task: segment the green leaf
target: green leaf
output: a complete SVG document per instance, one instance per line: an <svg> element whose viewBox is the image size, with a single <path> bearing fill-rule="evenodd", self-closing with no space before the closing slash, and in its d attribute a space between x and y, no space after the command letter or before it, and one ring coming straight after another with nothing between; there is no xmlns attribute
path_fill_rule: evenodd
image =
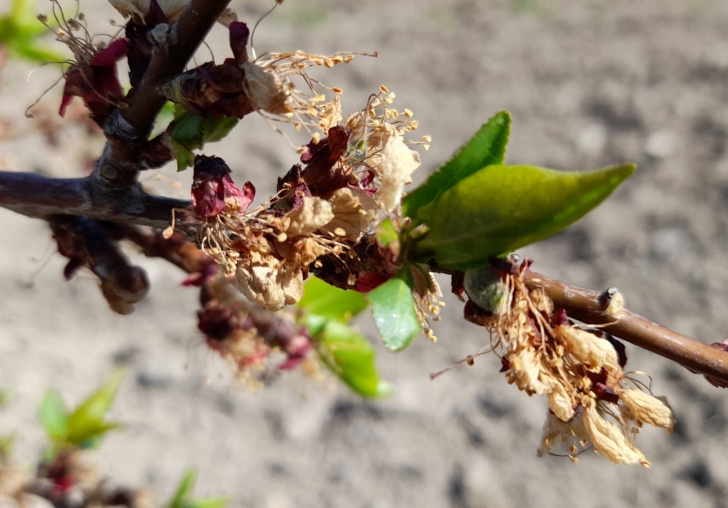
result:
<svg viewBox="0 0 728 508"><path fill-rule="evenodd" d="M194 500L190 501L185 504L185 508L223 508L229 504L230 498L228 497L218 497L214 498L211 498Z"/></svg>
<svg viewBox="0 0 728 508"><path fill-rule="evenodd" d="M421 326L417 317L412 287L412 276L409 270L405 268L393 278L366 294L366 298L372 306L372 310L376 325L386 347L393 351L399 351L407 347L421 330Z"/></svg>
<svg viewBox="0 0 728 508"><path fill-rule="evenodd" d="M561 172L537 167L495 165L486 167L462 181L419 210L414 226L424 223L429 229L429 233L412 247L411 256L418 259L435 259L440 266L452 269L474 268L486 265L489 258L506 254L524 246L550 237L579 219L609 196L636 168L632 163L588 172Z"/></svg>
<svg viewBox="0 0 728 508"><path fill-rule="evenodd" d="M391 245L395 245L399 240L399 235L394 226L391 220L387 218L380 224L376 231L376 235L379 245L386 248Z"/></svg>
<svg viewBox="0 0 728 508"><path fill-rule="evenodd" d="M203 135L203 140L201 148L208 142L216 142L225 138L239 122L239 118L222 115L217 116L208 116L205 120Z"/></svg>
<svg viewBox="0 0 728 508"><path fill-rule="evenodd" d="M306 310L310 313L318 316L343 322L347 322L354 316L366 308L368 304L364 297L361 293L351 290L344 290L330 285L315 277L310 277L306 282L302 299L298 302L297 306Z"/></svg>
<svg viewBox="0 0 728 508"><path fill-rule="evenodd" d="M176 105L175 110L175 118L171 126L170 136L172 140L179 171L194 165L194 150L203 148L206 143L219 141L226 137L239 121L239 118L220 115L209 115L204 117L185 110L182 106Z"/></svg>
<svg viewBox="0 0 728 508"><path fill-rule="evenodd" d="M194 500L190 498L193 489L196 481L196 471L193 469L189 469L185 473L173 497L164 508L224 508L229 502L229 498L225 497L220 497Z"/></svg>
<svg viewBox="0 0 728 508"><path fill-rule="evenodd" d="M47 48L38 45L38 38L51 33L36 17L35 8L35 0L15 0L10 11L0 18L0 45L7 47L10 57L24 59L36 63L61 62L67 59L62 54Z"/></svg>
<svg viewBox="0 0 728 508"><path fill-rule="evenodd" d="M204 119L202 116L183 110L184 112L175 119L171 134L173 140L183 146L191 150L201 147L203 139L203 133Z"/></svg>
<svg viewBox="0 0 728 508"><path fill-rule="evenodd" d="M323 363L348 386L357 393L366 397L379 397L389 395L391 391L391 385L385 381L380 379L376 369L375 352L370 343L361 335L343 323L331 320L327 322L322 332L314 336L316 344L316 350Z"/></svg>
<svg viewBox="0 0 728 508"><path fill-rule="evenodd" d="M191 493L196 481L196 473L195 469L188 469L185 473L172 499L167 506L170 508L180 508L184 505L182 504Z"/></svg>
<svg viewBox="0 0 728 508"><path fill-rule="evenodd" d="M35 8L36 0L13 0L10 17L20 26L25 26L35 24L40 24L35 15Z"/></svg>
<svg viewBox="0 0 728 508"><path fill-rule="evenodd" d="M431 202L443 193L482 168L490 165L503 164L510 131L511 115L506 111L501 111L488 120L465 145L458 150L450 160L436 170L422 185L411 192L405 197L402 204L404 215L414 218L421 207Z"/></svg>
<svg viewBox="0 0 728 508"><path fill-rule="evenodd" d="M68 415L64 406L62 399L57 391L48 391L45 396L41 404L39 412L39 417L47 435L53 442L63 442L68 432Z"/></svg>
<svg viewBox="0 0 728 508"><path fill-rule="evenodd" d="M194 153L178 143L172 140L173 150L176 158L177 164L177 171L182 171L188 167L193 166L195 157Z"/></svg>
<svg viewBox="0 0 728 508"><path fill-rule="evenodd" d="M88 445L88 441L100 437L111 429L118 427L117 423L105 421L105 417L114 401L118 388L125 373L120 369L113 374L110 380L89 396L80 404L68 418L68 430L66 442L72 445Z"/></svg>

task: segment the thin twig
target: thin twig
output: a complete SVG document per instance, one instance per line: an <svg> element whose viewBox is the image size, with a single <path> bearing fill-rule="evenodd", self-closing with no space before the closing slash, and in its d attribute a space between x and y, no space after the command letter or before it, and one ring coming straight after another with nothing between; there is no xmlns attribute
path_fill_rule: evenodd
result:
<svg viewBox="0 0 728 508"><path fill-rule="evenodd" d="M600 324L602 329L630 343L676 362L695 372L718 379L728 383L728 352L715 348L708 344L689 338L624 309L611 312L607 310L608 303L605 297L606 293L572 286L535 272L527 271L523 275L524 282L529 289L542 288L555 306L565 309L568 315L580 321L591 324Z"/></svg>

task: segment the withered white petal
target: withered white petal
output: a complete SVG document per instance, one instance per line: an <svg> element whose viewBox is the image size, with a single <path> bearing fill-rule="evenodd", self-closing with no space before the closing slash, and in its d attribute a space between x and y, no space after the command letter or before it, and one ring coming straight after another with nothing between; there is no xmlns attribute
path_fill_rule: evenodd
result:
<svg viewBox="0 0 728 508"><path fill-rule="evenodd" d="M331 203L320 198L316 197L304 197L300 207L289 212L286 216L291 220L286 232L289 237L293 237L312 234L322 227L330 222L334 217Z"/></svg>
<svg viewBox="0 0 728 508"><path fill-rule="evenodd" d="M382 125L386 130L382 137L382 149L380 153L380 164L377 169L381 182L379 190L375 197L380 200L384 208L391 213L400 203L405 184L411 183L411 175L421 164L419 154L406 145L403 138L391 124Z"/></svg>
<svg viewBox="0 0 728 508"><path fill-rule="evenodd" d="M666 399L653 396L640 390L631 389L619 392L619 397L628 407L633 417L638 420L651 425L664 428L670 432L674 431L675 419L673 412Z"/></svg>
<svg viewBox="0 0 728 508"><path fill-rule="evenodd" d="M594 445L595 450L602 454L614 463L625 464L630 464L639 463L648 468L650 464L642 453L630 443L620 428L615 424L604 419L599 413L595 405L584 408L584 424L589 437Z"/></svg>

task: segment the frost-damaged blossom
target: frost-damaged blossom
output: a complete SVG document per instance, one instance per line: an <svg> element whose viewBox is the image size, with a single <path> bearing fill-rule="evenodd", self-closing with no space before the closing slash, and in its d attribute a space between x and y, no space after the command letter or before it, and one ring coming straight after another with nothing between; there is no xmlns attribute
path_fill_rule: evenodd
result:
<svg viewBox="0 0 728 508"><path fill-rule="evenodd" d="M168 99L195 113L203 115L210 113L240 118L255 111L259 112L269 120L293 123L298 131L304 127L311 132L313 128L325 132L341 119L338 94L328 101L321 90L330 90L337 94L341 93L340 89L327 87L307 74L307 69L314 66L331 67L341 63L348 63L354 58L354 54L344 53L327 56L312 55L303 52L289 53L268 53L253 61L249 58L247 47L250 33L245 23L234 21L229 24L229 39L233 56L220 64L208 62L178 76L165 84L162 91ZM305 84L300 91L291 80L297 77Z"/></svg>
<svg viewBox="0 0 728 508"><path fill-rule="evenodd" d="M57 1L53 0L53 13L57 26L49 26L46 15L40 15L39 20L55 33L59 41L67 45L74 55L75 60L70 62L70 66L64 75L65 83L59 113L63 117L67 107L74 96L81 97L90 111L92 117L97 124L102 125L111 112L118 107L123 107L124 94L117 75L116 62L125 57L128 50L128 40L123 38L111 41L108 45L104 43L94 44L92 38L87 29L83 13L78 13L75 18L66 18L58 5Z"/></svg>
<svg viewBox="0 0 728 508"><path fill-rule="evenodd" d="M232 365L240 377L253 385L257 384L256 375L262 373L269 363L271 356L283 354L285 359L276 366L280 370L287 370L300 366L311 367L311 360L308 355L313 349L312 341L306 329L297 327L291 320L255 309L236 292L226 279L217 279L204 287L201 293L202 310L198 312L198 328L204 333L208 346L217 352Z"/></svg>
<svg viewBox="0 0 728 508"><path fill-rule="evenodd" d="M625 464L639 463L646 467L651 464L634 444L634 439L643 423L664 428L671 432L674 426L674 416L665 399L643 391L644 385L622 370L627 359L618 350L616 341L597 329L574 325L563 310L556 310L541 289L528 290L520 276L531 263L526 261L517 269L501 275L506 291L507 310L495 316L481 314L470 301L466 306L466 318L487 328L491 334L491 348L502 352L502 364L507 380L529 395L537 394L547 397L549 409L538 454L555 453L555 449L564 448L566 454L575 462L577 454L589 447L616 463Z"/></svg>
<svg viewBox="0 0 728 508"><path fill-rule="evenodd" d="M373 233L384 214L396 216L403 186L419 163L419 155L404 142L403 136L418 127L407 115L403 121L390 107L394 95L382 92L371 97L364 110L353 115L343 124L327 128L325 137L318 136L304 148L301 159L278 183L278 193L253 211L246 210L254 195L248 183L241 192L229 179L229 171L222 161L201 156L196 159L193 187L193 209L201 224L199 231L199 244L224 267L226 275L235 277L239 289L246 297L264 309L275 310L298 301L303 293L303 282L312 270L331 271L333 276L324 279L341 287L370 289L390 278L399 267L394 253L377 245ZM437 307L429 298L440 293L436 284L428 275L426 289L420 299L423 317ZM218 165L225 169L212 171L209 166Z"/></svg>

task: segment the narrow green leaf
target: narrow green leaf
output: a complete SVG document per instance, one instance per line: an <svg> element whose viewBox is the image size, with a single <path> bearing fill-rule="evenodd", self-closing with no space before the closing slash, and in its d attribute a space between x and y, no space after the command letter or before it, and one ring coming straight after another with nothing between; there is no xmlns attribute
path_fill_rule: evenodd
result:
<svg viewBox="0 0 728 508"><path fill-rule="evenodd" d="M351 290L344 290L330 285L315 277L310 277L306 282L304 288L304 294L297 306L306 310L310 313L329 319L346 322L367 307L367 302L361 293Z"/></svg>
<svg viewBox="0 0 728 508"><path fill-rule="evenodd" d="M377 397L389 395L392 387L385 381L380 379L376 367L374 349L365 337L343 323L334 320L328 321L322 332L314 336L316 344L316 350L323 363L348 386L357 393L366 397Z"/></svg>
<svg viewBox="0 0 728 508"><path fill-rule="evenodd" d="M366 294L366 298L372 306L372 310L376 325L386 347L393 351L400 351L408 346L421 329L416 313L412 287L412 276L408 270L404 269L398 275Z"/></svg>
<svg viewBox="0 0 728 508"><path fill-rule="evenodd" d="M191 493L196 481L196 470L192 468L186 471L173 497L167 506L170 508L183 508L186 500Z"/></svg>
<svg viewBox="0 0 728 508"><path fill-rule="evenodd" d="M484 266L489 258L506 254L524 246L550 237L579 219L609 196L636 168L632 163L589 172L563 172L528 166L511 166L495 165L486 167L462 181L419 210L415 224L425 223L430 232L412 248L412 257L420 259L434 259L444 268L461 269Z"/></svg>
<svg viewBox="0 0 728 508"><path fill-rule="evenodd" d="M15 23L16 23L20 26L25 26L35 24L41 24L36 17L35 8L36 0L13 0L11 12L11 17Z"/></svg>
<svg viewBox="0 0 728 508"><path fill-rule="evenodd" d="M185 473L173 497L168 504L165 505L165 508L224 508L229 502L229 498L225 497L221 497L201 499L190 499L196 480L197 475L195 469L188 469Z"/></svg>
<svg viewBox="0 0 728 508"><path fill-rule="evenodd" d="M405 216L416 217L419 208L433 201L439 195L486 166L498 164L503 164L510 131L511 116L506 110L497 113L482 126L470 140L457 151L451 159L440 167L420 186L407 195L403 201L403 212Z"/></svg>
<svg viewBox="0 0 728 508"><path fill-rule="evenodd" d="M16 44L12 46L13 52L20 57L32 62L40 63L57 62L61 62L66 61L67 57L51 49L41 46L33 44Z"/></svg>
<svg viewBox="0 0 728 508"><path fill-rule="evenodd" d="M114 401L118 388L125 373L120 369L113 374L110 380L89 396L80 404L68 418L68 432L66 440L69 444L79 445L95 437L99 437L119 425L117 423L105 421L105 417Z"/></svg>
<svg viewBox="0 0 728 508"><path fill-rule="evenodd" d="M101 444L101 438L110 431L121 427L120 423L94 420L82 420L81 422L70 426L69 433L65 440L67 444L86 449L95 448Z"/></svg>
<svg viewBox="0 0 728 508"><path fill-rule="evenodd" d="M58 442L62 442L67 434L68 430L68 416L62 400L58 392L53 390L47 392L41 404L39 412L39 417L47 435L52 441Z"/></svg>

